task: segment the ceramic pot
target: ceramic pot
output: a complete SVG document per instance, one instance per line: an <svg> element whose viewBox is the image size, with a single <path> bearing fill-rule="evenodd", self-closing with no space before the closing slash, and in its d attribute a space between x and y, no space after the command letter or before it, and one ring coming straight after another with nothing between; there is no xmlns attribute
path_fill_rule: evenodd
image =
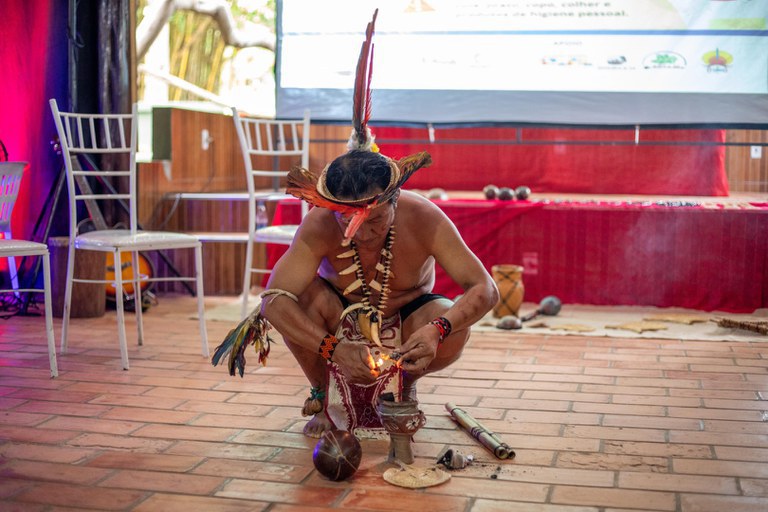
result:
<svg viewBox="0 0 768 512"><path fill-rule="evenodd" d="M493 317L500 318L509 315L517 316L524 297L524 286L522 278L523 266L507 264L509 265L494 265L492 268L492 276L499 290L500 298L498 302L493 309Z"/></svg>

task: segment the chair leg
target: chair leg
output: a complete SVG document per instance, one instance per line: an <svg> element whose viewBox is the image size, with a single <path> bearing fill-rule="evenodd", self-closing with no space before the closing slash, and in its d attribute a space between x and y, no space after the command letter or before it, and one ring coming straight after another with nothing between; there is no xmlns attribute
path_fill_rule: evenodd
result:
<svg viewBox="0 0 768 512"><path fill-rule="evenodd" d="M15 259L12 255L7 257L8 265L8 269L9 275L11 282L11 287L14 291L14 295L18 298L20 297L18 278L18 270L16 266ZM9 240L12 238L11 232L3 232L4 239Z"/></svg>
<svg viewBox="0 0 768 512"><path fill-rule="evenodd" d="M125 324L125 317L123 297L124 296L122 273L119 271L115 271L115 293L118 329L118 337L121 355L122 366L124 370L129 370L129 365ZM113 254L116 265L120 265L121 259L121 253L118 248Z"/></svg>
<svg viewBox="0 0 768 512"><path fill-rule="evenodd" d="M68 337L68 325L69 327L74 272L76 252L74 242L70 240L68 246L67 269L65 288L65 293L62 317L62 327L60 348L60 352L64 355L67 351Z"/></svg>
<svg viewBox="0 0 768 512"><path fill-rule="evenodd" d="M252 278L253 257L254 245L253 234L251 233L247 242L245 263L243 282L242 302L241 309L241 320L245 319L248 314L248 300L250 293Z"/></svg>
<svg viewBox="0 0 768 512"><path fill-rule="evenodd" d="M45 324L51 374L53 378L58 377L58 367L56 357L56 350L54 338L51 291L50 272L50 258L48 252L42 256L44 285Z"/></svg>
<svg viewBox="0 0 768 512"><path fill-rule="evenodd" d="M20 297L18 277L18 269L16 265L15 258L12 256L8 256L8 265L9 273L11 281L11 286L14 291L14 295L18 298Z"/></svg>
<svg viewBox="0 0 768 512"><path fill-rule="evenodd" d="M143 325L142 296L140 282L141 278L138 263L138 252L131 252L133 274L134 278L133 283L135 313L136 317L138 343L139 347L143 345L144 337Z"/></svg>
<svg viewBox="0 0 768 512"><path fill-rule="evenodd" d="M202 355L207 358L210 356L207 334L207 328L205 319L204 302L203 269L202 244L198 244L195 248L195 261L196 291L199 323L201 342L201 347Z"/></svg>

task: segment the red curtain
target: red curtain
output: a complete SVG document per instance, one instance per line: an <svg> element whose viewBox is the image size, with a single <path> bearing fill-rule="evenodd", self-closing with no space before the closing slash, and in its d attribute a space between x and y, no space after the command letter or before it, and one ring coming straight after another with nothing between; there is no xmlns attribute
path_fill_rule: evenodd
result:
<svg viewBox="0 0 768 512"><path fill-rule="evenodd" d="M556 295L566 304L639 305L748 313L768 306L768 237L768 206L756 204L754 209L716 209L700 207L629 203L572 202L568 204L545 204L526 201L447 200L435 202L451 218L468 246L489 270L496 264L516 264L524 266L525 301L538 302L546 295ZM463 292L438 265L433 291L452 297ZM299 220L298 201L282 201L275 214L275 223L293 223ZM285 250L284 246L267 245L271 266Z"/></svg>
<svg viewBox="0 0 768 512"><path fill-rule="evenodd" d="M408 181L407 188L479 191L489 184L514 188L521 185L529 186L535 192L599 194L620 194L728 196L724 149L725 134L723 130L657 129L641 129L635 145L635 131L630 129L575 129L491 127L466 127L435 130L435 143L429 143L427 130L423 128L373 127L382 152L394 159L425 150L433 156L433 167L418 172Z"/></svg>

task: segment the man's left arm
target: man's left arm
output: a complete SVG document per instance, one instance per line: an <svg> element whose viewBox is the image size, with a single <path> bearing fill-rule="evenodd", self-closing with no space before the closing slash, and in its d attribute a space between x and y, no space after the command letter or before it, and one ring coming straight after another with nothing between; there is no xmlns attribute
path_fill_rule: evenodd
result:
<svg viewBox="0 0 768 512"><path fill-rule="evenodd" d="M403 366L406 370L423 370L435 356L441 338L447 336L446 328L453 332L467 329L486 315L498 301L499 295L494 281L475 254L468 248L453 224L441 211L436 224L435 236L431 240L431 251L436 261L445 271L464 291L460 298L442 316L448 323L436 318L435 325L428 324L419 328L402 346Z"/></svg>
<svg viewBox="0 0 768 512"><path fill-rule="evenodd" d="M492 278L479 259L466 245L455 226L448 218L444 217L438 224L433 244L433 254L437 262L454 282L458 284L463 290L463 294L456 302L444 315L454 330L462 330L470 327L486 315L497 302L499 297L498 290Z"/></svg>

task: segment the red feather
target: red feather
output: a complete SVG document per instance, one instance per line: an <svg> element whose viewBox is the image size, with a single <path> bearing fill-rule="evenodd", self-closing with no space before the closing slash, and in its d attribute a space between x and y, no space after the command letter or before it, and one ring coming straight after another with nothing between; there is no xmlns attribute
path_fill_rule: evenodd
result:
<svg viewBox="0 0 768 512"><path fill-rule="evenodd" d="M366 90L366 104L365 109L364 128L367 127L368 121L370 120L372 108L372 104L371 100L372 92L371 86L373 65L374 49L373 44L371 44L370 52L369 57L368 70Z"/></svg>
<svg viewBox="0 0 768 512"><path fill-rule="evenodd" d="M371 213L371 209L365 208L366 209L361 209L353 214L352 218L345 230L344 238L349 240L354 237L357 231L360 227L367 219Z"/></svg>
<svg viewBox="0 0 768 512"><path fill-rule="evenodd" d="M375 9L373 16L372 21L368 23L366 31L366 38L362 45L356 70L356 74L353 97L353 117L352 122L356 140L359 147L364 147L368 141L369 137L367 125L371 115L371 83L373 64L373 45L372 41L378 9Z"/></svg>

